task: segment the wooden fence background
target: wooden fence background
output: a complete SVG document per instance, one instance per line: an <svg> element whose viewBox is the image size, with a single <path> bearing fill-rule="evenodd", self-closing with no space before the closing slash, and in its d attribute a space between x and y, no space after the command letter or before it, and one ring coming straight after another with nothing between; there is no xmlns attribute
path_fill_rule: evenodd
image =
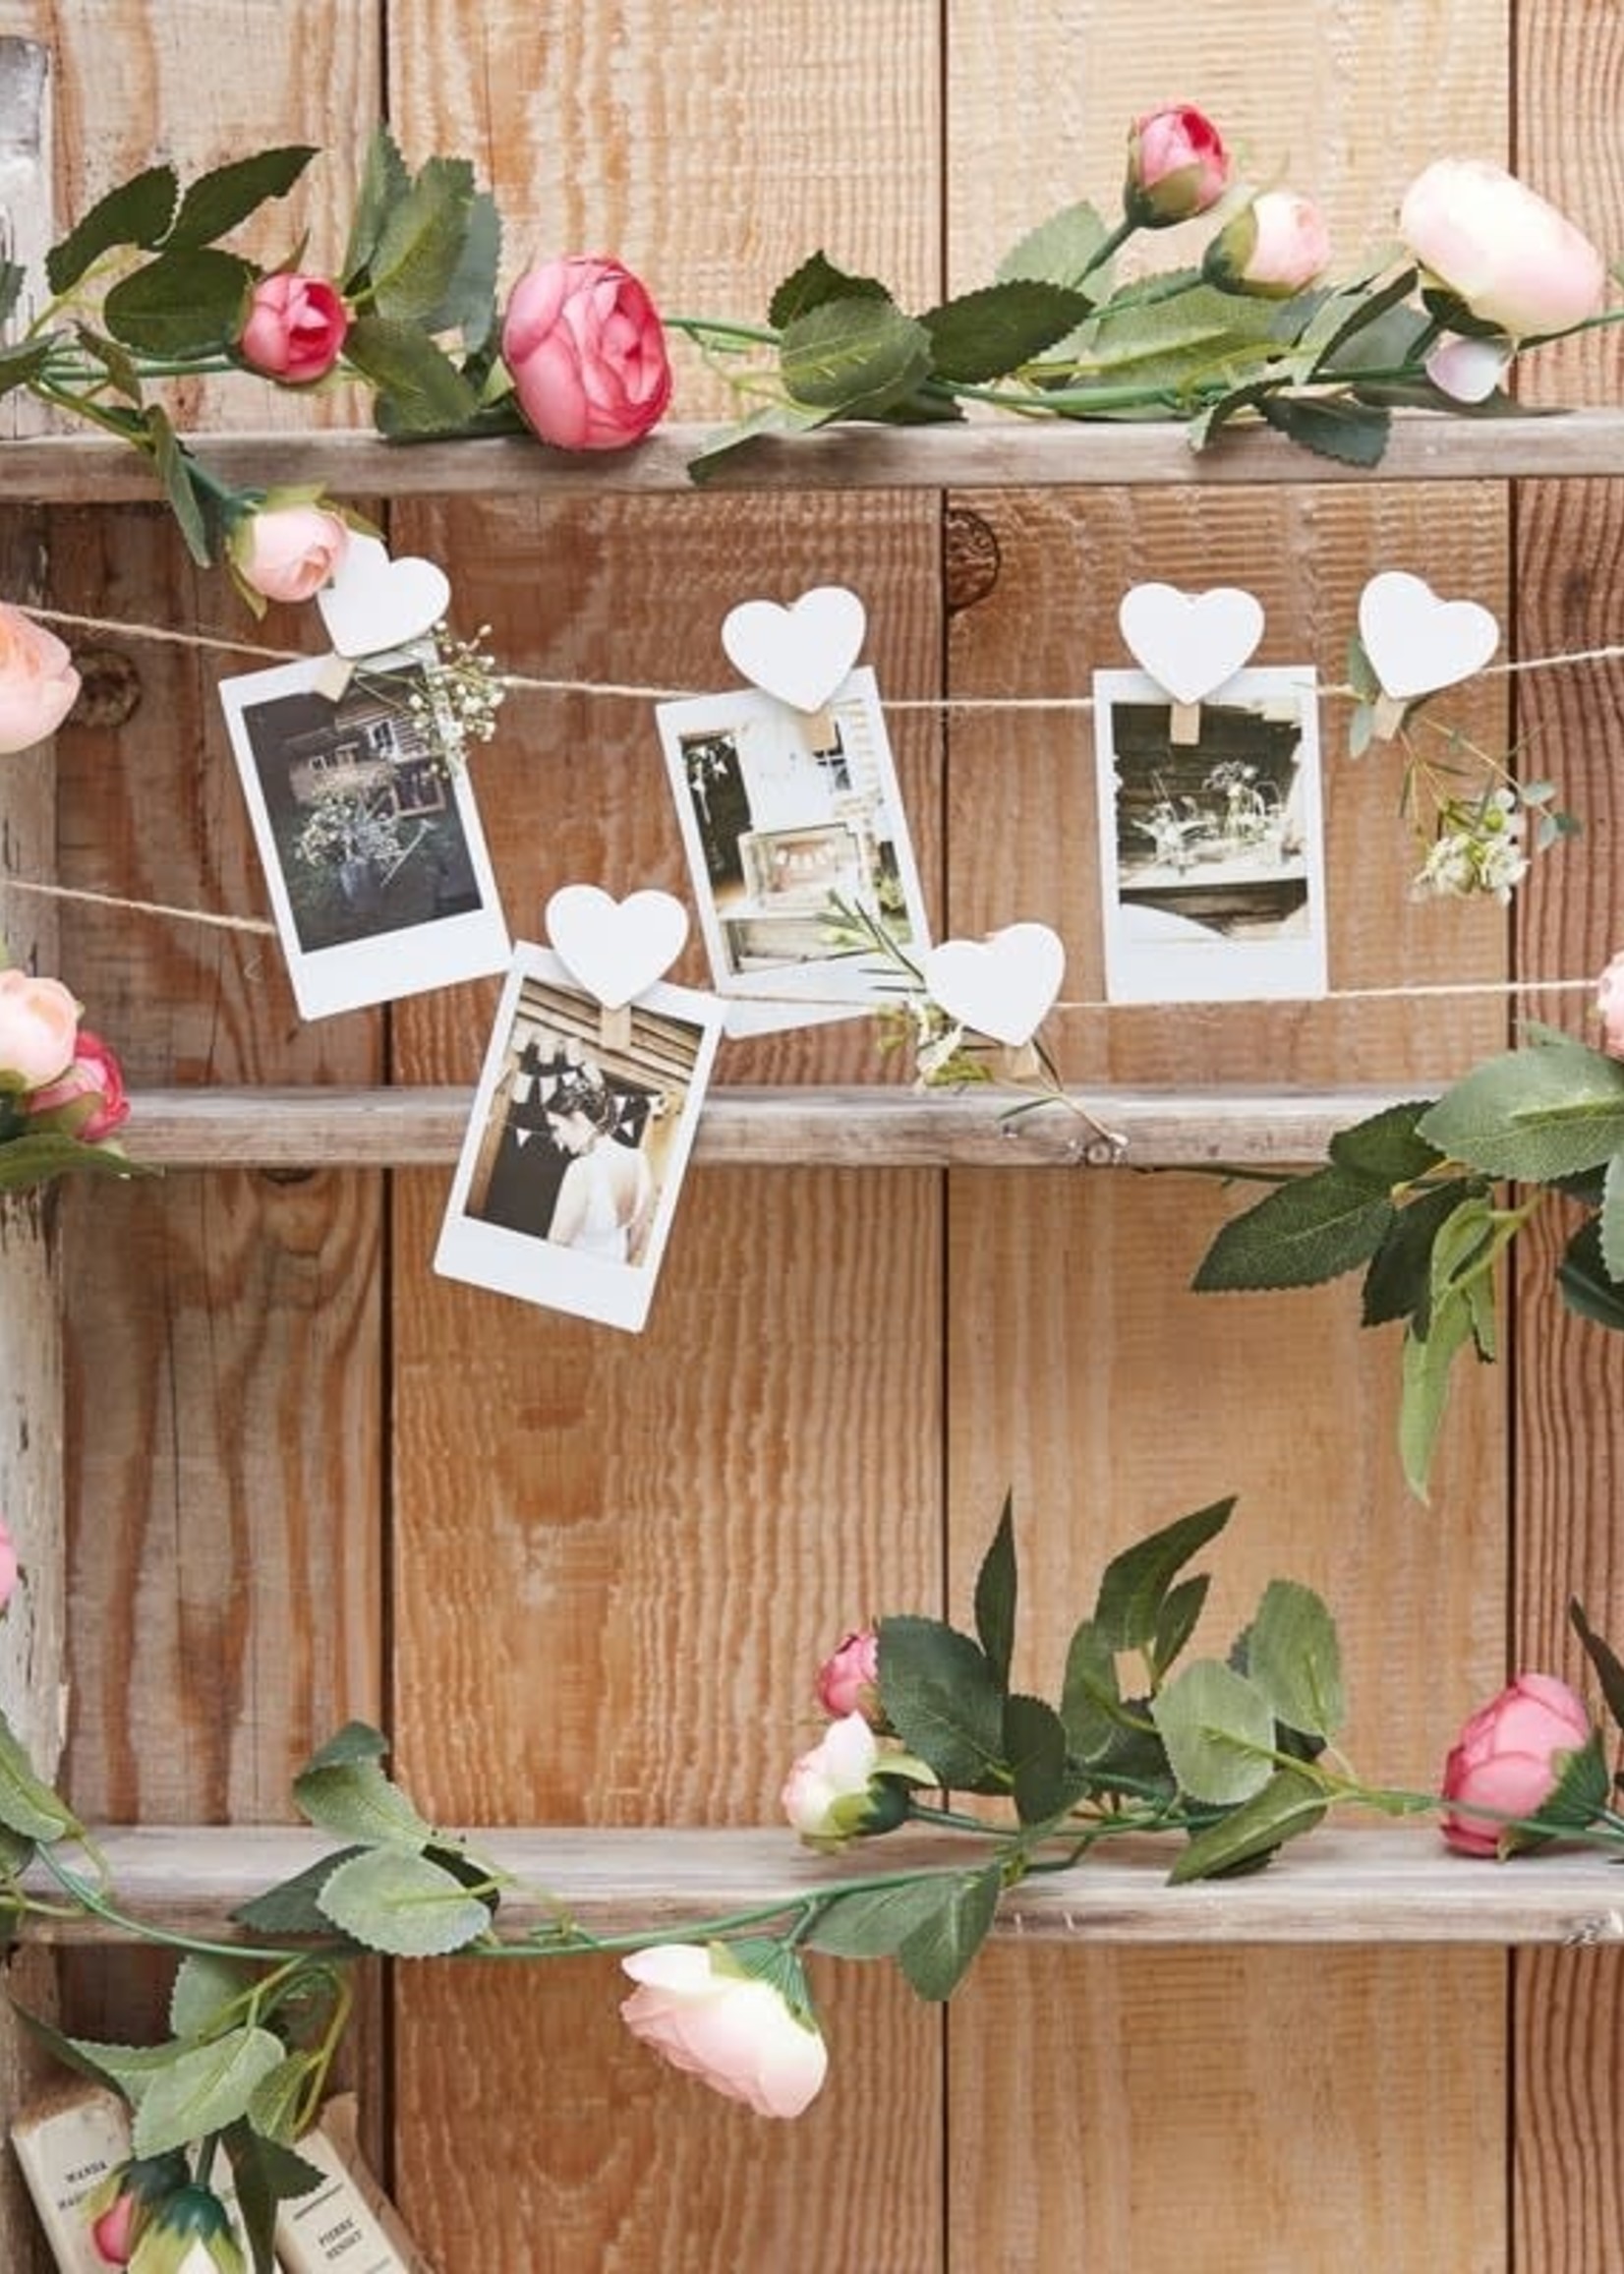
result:
<svg viewBox="0 0 1624 2274"><path fill-rule="evenodd" d="M1007 1486L1028 1579L1023 1659L1048 1683L1100 1562L1129 1536L1227 1491L1241 1495L1219 1596L1235 1610L1275 1570L1322 1588L1344 1622L1359 1764L1393 1780L1432 1781L1456 1723L1516 1660L1577 1673L1561 1615L1570 1592L1624 1624L1614 1535L1617 1347L1560 1319L1530 1258L1513 1348L1458 1404L1429 1508L1406 1497L1393 1450L1395 1345L1360 1331L1348 1288L1271 1302L1184 1291L1227 1197L1200 1179L887 1168L696 1171L647 1335L623 1339L431 1277L442 1172L207 1173L65 1195L67 1789L92 1820L278 1821L297 1762L346 1716L383 1717L401 1775L441 1822L716 1825L772 1820L783 1768L816 1729L809 1672L842 1628L880 1606L958 1610ZM783 2274L1116 2273L1599 2274L1618 2261L1618 1958L1394 1949L1101 1952L1001 1947L943 2014L884 1971L819 1965L833 2081L800 2124L770 2129L669 2074L623 2034L615 1969L399 1968L375 1998L362 2067L399 2202L440 2274L685 2274L772 2266ZM616 250L669 309L756 315L775 281L816 246L921 304L981 280L1027 226L1079 196L1115 202L1129 118L1174 95L1205 106L1259 177L1285 172L1328 205L1343 267L1383 244L1407 180L1446 151L1505 157L1615 252L1624 248L1624 19L1600 0L1237 0L1221 10L1073 0L0 0L0 29L51 48L60 215L160 155L193 169L285 140L327 151L296 201L314 265L337 260L365 131L385 112L409 157L466 153L506 214L509 269L547 251ZM1624 486L1409 488L1381 481L1320 490L462 500L395 509L393 543L447 564L459 625L486 624L507 669L556 678L727 686L717 631L734 601L843 580L865 596L882 690L895 697L1073 693L1122 654L1115 608L1131 582L1244 583L1265 602L1264 663L1312 662L1337 680L1362 582L1399 565L1495 607L1530 654L1617 638ZM1056 1034L1073 1079L1439 1082L1506 1031L1499 997L1403 997L1421 982L1590 971L1614 948L1609 793L1624 679L1600 666L1479 684L1459 712L1483 737L1529 736L1589 828L1504 921L1498 910L1411 904L1392 764L1344 760L1338 705L1324 709L1335 989L1375 992L1326 1004L1077 1013ZM474 986L304 1027L265 940L68 906L60 963L140 1082L472 1080L494 989ZM1100 992L1091 759L1076 718L909 711L894 723L904 790L938 931L973 934L1023 915L1063 929L1073 996ZM70 886L259 915L264 902L213 690L221 660L102 634L140 695L125 722L58 738L56 866ZM578 693L513 697L476 776L516 933L561 882L682 885L648 708ZM134 507L3 516L8 586L103 617L256 636L221 576L195 573L161 512ZM863 1022L727 1050L725 1080L887 1079ZM225 387L180 404L200 426L350 419L354 407ZM122 1954L68 1971L69 2016L130 2026L147 1987ZM1617 399L1617 350L1604 338L1548 357L1547 397ZM718 412L716 383L685 359L678 414ZM271 645L313 645L315 624L290 611L264 626ZM966 543L998 562L984 591L953 579Z"/></svg>

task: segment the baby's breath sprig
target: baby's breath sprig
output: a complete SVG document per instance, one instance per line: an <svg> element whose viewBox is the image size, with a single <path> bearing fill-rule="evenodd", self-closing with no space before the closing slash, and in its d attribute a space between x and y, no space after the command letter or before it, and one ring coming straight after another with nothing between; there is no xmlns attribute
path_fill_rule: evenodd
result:
<svg viewBox="0 0 1624 2274"><path fill-rule="evenodd" d="M459 771L466 765L469 743L487 743L494 737L496 716L508 687L484 644L490 636L490 624L481 625L470 638L459 637L442 618L432 629L433 654L422 659L423 684L408 696L408 709L421 724L433 727L443 759L452 770Z"/></svg>

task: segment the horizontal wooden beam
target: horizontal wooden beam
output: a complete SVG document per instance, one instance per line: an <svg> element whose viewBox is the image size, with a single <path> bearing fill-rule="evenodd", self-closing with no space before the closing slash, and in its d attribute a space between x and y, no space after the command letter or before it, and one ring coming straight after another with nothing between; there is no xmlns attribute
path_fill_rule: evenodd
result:
<svg viewBox="0 0 1624 2274"><path fill-rule="evenodd" d="M1334 1828L1292 1845L1258 1874L1173 1888L1165 1880L1180 1843L1147 1839L1118 1842L1068 1873L1025 1882L1004 1899L997 1932L1029 1941L1124 1944L1615 1944L1624 1940L1624 1901L1615 1865L1595 1852L1547 1853L1502 1864L1451 1854L1431 1828ZM469 1848L518 1883L502 1898L502 1929L520 1933L564 1911L601 1936L649 1929L670 1933L735 1909L795 1901L850 1879L902 1867L963 1865L975 1850L951 1838L900 1834L831 1859L808 1855L787 1831L501 1830L467 1834ZM166 1932L220 1937L234 1908L334 1850L334 1841L292 1828L231 1826L96 1831L117 1908ZM28 1920L28 1938L58 1943L130 1940L129 1930L105 1921ZM36 1867L29 1884L43 1895L50 1882Z"/></svg>

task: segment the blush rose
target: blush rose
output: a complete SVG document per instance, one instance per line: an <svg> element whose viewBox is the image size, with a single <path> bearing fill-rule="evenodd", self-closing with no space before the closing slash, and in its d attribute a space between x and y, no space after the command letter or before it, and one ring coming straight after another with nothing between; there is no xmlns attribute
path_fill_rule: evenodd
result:
<svg viewBox="0 0 1624 2274"><path fill-rule="evenodd" d="M658 1945L624 1957L622 1968L639 1986L619 2007L627 2027L679 2070L696 2076L723 2095L741 2101L762 2117L788 2118L801 2114L822 2087L828 2070L827 2048L816 2023L793 2012L779 1990L766 1980L744 1974L710 1950L694 1945Z"/></svg>
<svg viewBox="0 0 1624 2274"><path fill-rule="evenodd" d="M566 449L610 449L627 445L648 433L664 417L673 384L662 323L644 285L614 260L570 256L541 263L526 273L514 287L504 316L501 348L523 417L541 439Z"/></svg>
<svg viewBox="0 0 1624 2274"><path fill-rule="evenodd" d="M66 986L55 978L37 977L16 966L0 970L0 1088L33 1092L64 1075L73 1062L79 1031L80 1006Z"/></svg>
<svg viewBox="0 0 1624 2274"><path fill-rule="evenodd" d="M231 560L246 587L264 600L296 604L310 599L332 578L348 548L349 532L343 520L334 513L309 503L262 508L238 523L230 540Z"/></svg>
<svg viewBox="0 0 1624 2274"><path fill-rule="evenodd" d="M1400 206L1399 233L1414 259L1481 320L1515 338L1562 331L1600 311L1607 276L1601 253L1562 213L1505 170L1486 161L1446 157L1431 164L1412 183Z"/></svg>
<svg viewBox="0 0 1624 2274"><path fill-rule="evenodd" d="M1257 297L1286 298L1305 288L1326 266L1330 258L1329 234L1322 212L1310 198L1285 191L1265 191L1253 198L1226 223L1205 253L1202 270L1207 280L1223 289Z"/></svg>
<svg viewBox="0 0 1624 2274"><path fill-rule="evenodd" d="M349 328L350 313L338 292L324 278L280 270L261 279L254 288L248 315L238 344L243 361L262 375L288 384L307 384L324 377L336 363Z"/></svg>
<svg viewBox="0 0 1624 2274"><path fill-rule="evenodd" d="M1189 105L1169 104L1143 114L1131 126L1124 206L1126 217L1137 227L1167 227L1205 211L1222 196L1230 181L1231 161L1218 129L1202 112Z"/></svg>
<svg viewBox="0 0 1624 2274"><path fill-rule="evenodd" d="M71 1065L56 1079L29 1094L27 1105L30 1119L55 1113L82 1142L94 1144L111 1136L127 1120L130 1108L119 1062L108 1045L87 1029L80 1028Z"/></svg>
<svg viewBox="0 0 1624 2274"><path fill-rule="evenodd" d="M1506 1831L1499 1819L1533 1817L1556 1789L1567 1756L1585 1747L1593 1729L1584 1703L1566 1683L1542 1673L1524 1673L1470 1719L1447 1758L1442 1784L1444 1801L1456 1804L1442 1816L1442 1834L1448 1845L1468 1855L1492 1856L1506 1852Z"/></svg>
<svg viewBox="0 0 1624 2274"><path fill-rule="evenodd" d="M0 754L10 754L29 747L54 732L79 695L81 680L66 645L50 631L11 604L0 602Z"/></svg>

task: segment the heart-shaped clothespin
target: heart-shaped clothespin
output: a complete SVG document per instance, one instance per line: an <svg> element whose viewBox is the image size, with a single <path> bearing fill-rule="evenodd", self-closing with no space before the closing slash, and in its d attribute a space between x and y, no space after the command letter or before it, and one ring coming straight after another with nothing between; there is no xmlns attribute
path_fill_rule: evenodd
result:
<svg viewBox="0 0 1624 2274"><path fill-rule="evenodd" d="M1477 602L1442 600L1421 578L1403 571L1384 571L1371 578L1363 588L1359 607L1359 637L1382 691L1374 707L1372 732L1375 739L1390 739L1400 727L1407 705L1421 696L1466 679L1488 664L1499 643L1499 622L1490 611Z"/></svg>
<svg viewBox="0 0 1624 2274"><path fill-rule="evenodd" d="M730 610L722 626L722 647L745 680L795 710L812 715L824 710L857 662L866 632L866 610L857 595L844 587L826 586L810 589L787 608L771 601L749 601Z"/></svg>
<svg viewBox="0 0 1624 2274"><path fill-rule="evenodd" d="M1065 946L1053 928L1038 922L1016 922L994 933L983 942L952 939L930 950L923 962L924 984L931 999L954 1020L1015 1050L1029 1042L1058 996L1065 968Z"/></svg>
<svg viewBox="0 0 1624 2274"><path fill-rule="evenodd" d="M445 614L450 595L449 580L436 564L427 559L410 556L392 560L382 541L353 531L332 581L316 596L333 649L342 657L354 659L378 654L404 645L428 633Z"/></svg>
<svg viewBox="0 0 1624 2274"><path fill-rule="evenodd" d="M1260 642L1264 621L1263 609L1254 596L1239 588L1219 587L1191 595L1166 583L1147 583L1131 588L1119 605L1119 623L1125 643L1142 670L1172 697L1171 740L1188 745L1199 739L1199 705L1243 669Z"/></svg>
<svg viewBox="0 0 1624 2274"><path fill-rule="evenodd" d="M580 985L602 1005L601 1039L605 1046L624 1048L629 1041L630 1005L665 975L681 951L688 932L688 914L679 900L660 890L641 890L619 902L596 885L581 884L562 887L551 895L545 909L546 928L551 947Z"/></svg>

